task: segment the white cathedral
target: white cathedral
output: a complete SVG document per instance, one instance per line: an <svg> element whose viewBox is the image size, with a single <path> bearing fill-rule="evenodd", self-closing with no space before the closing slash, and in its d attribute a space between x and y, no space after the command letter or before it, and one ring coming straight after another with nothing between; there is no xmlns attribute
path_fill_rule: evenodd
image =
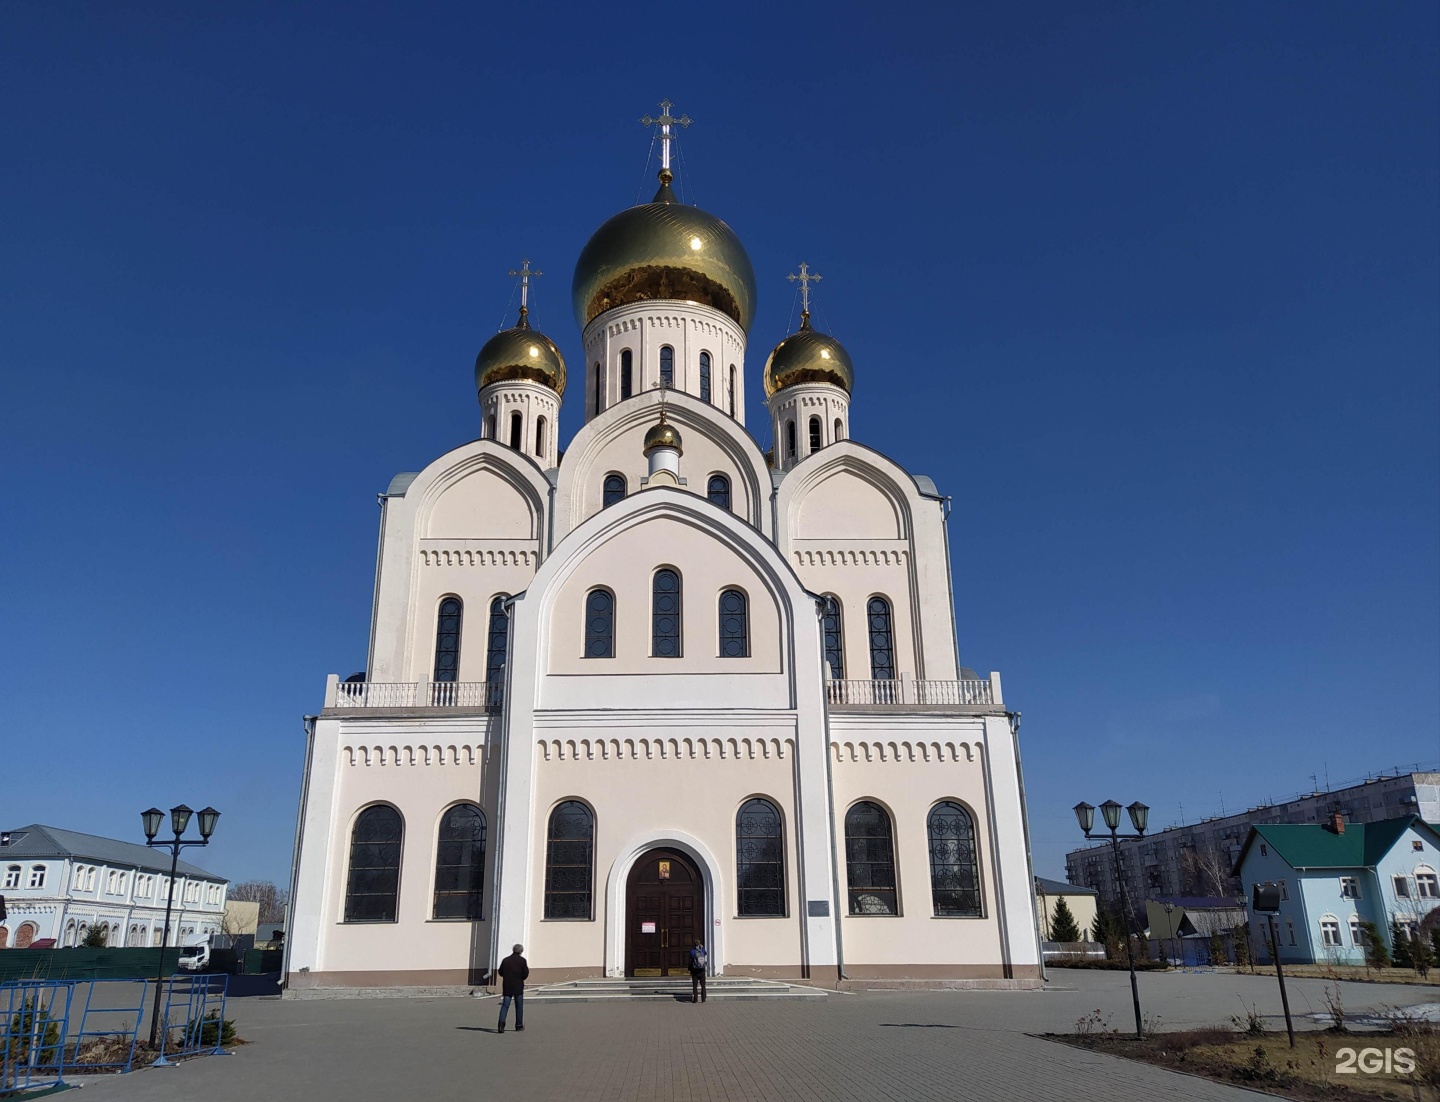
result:
<svg viewBox="0 0 1440 1102"><path fill-rule="evenodd" d="M586 358L579 385L586 423L560 453L557 420L568 372L557 345L530 325L524 289L518 323L487 341L475 362L481 436L392 481L383 496L367 673L326 683L323 711L311 718L296 848L286 969L288 988L481 985L514 942L525 944L533 984L583 978L678 975L695 940L706 942L715 974L837 984L1035 987L1041 976L1016 730L996 673L983 678L959 665L945 496L848 431L855 370L844 347L809 324L809 272L801 266L802 327L776 344L761 373L775 445L767 454L745 427L746 349L757 293L751 262L725 222L676 198L669 158L672 116L662 104L660 186L652 201L621 211L596 230L577 261L572 298Z"/></svg>

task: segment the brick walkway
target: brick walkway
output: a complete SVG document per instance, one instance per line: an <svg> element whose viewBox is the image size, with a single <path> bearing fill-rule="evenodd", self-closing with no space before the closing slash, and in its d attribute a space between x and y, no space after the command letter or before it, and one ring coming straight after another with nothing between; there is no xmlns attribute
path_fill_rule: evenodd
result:
<svg viewBox="0 0 1440 1102"><path fill-rule="evenodd" d="M1205 1102L1254 1098L1254 1094L1028 1037L1027 1032L1070 1030L1078 1017L1101 1006L1122 1029L1130 1019L1128 977L1123 973L1058 972L1046 992L873 992L833 995L822 1002L535 1005L523 1033L493 1034L498 1005L491 999L422 999L315 1002L235 1000L231 1010L242 1036L254 1042L231 1056L199 1059L179 1068L87 1081L87 1099L234 1102L345 1099L349 1102L413 1099L717 1102L735 1100L868 1100L1012 1102L1071 1102L1084 1097L1126 1102L1168 1097ZM1142 1000L1169 1027L1223 1022L1242 1009L1237 993L1266 1013L1279 1012L1274 981L1245 976L1141 975ZM1343 990L1350 1010L1431 1001L1430 989L1347 984ZM1323 1009L1320 982L1300 981L1290 991L1297 1015Z"/></svg>

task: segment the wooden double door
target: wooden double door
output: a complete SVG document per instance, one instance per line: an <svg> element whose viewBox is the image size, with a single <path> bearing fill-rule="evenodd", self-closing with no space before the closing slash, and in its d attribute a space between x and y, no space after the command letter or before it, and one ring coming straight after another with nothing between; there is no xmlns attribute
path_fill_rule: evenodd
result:
<svg viewBox="0 0 1440 1102"><path fill-rule="evenodd" d="M671 849L655 849L643 854L631 870L627 882L625 919L627 926L625 972L627 976L648 977L688 975L688 954L694 943L704 937L704 886L699 871L688 857Z"/></svg>

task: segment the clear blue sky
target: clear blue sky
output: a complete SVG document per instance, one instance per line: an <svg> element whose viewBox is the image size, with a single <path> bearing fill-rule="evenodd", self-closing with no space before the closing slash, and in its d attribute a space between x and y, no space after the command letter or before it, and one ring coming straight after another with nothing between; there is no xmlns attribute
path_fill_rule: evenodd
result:
<svg viewBox="0 0 1440 1102"><path fill-rule="evenodd" d="M364 666L379 489L478 433L473 354L510 315L507 270L528 255L543 269L532 316L574 362L579 343L567 296L574 260L593 228L652 188L642 116L666 95L696 120L684 137L683 194L729 221L749 247L762 287L749 360L751 426L769 436L756 385L765 354L798 314L786 276L802 258L822 272L816 320L844 340L857 366L852 432L955 495L951 529L963 661L1000 672L1022 728L1038 872L1060 875L1078 799L1150 802L1157 825L1210 813L1392 765L1440 758L1440 10L1432 3L841 5L613 5L33 3L0 10L0 252L0 454L8 484L0 533L0 818L137 838L143 807L214 803L224 814L206 864L233 878L287 878L303 748L301 716L319 709L325 674ZM566 400L565 435L579 426L577 390Z"/></svg>

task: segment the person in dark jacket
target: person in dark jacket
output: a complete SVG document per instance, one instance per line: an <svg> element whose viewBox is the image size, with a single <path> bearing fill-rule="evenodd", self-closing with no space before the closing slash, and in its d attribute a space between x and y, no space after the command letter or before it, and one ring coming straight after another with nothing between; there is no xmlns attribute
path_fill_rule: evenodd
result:
<svg viewBox="0 0 1440 1102"><path fill-rule="evenodd" d="M708 962L708 954L702 942L697 940L688 954L688 965L692 981L692 1003L706 1001L706 982Z"/></svg>
<svg viewBox="0 0 1440 1102"><path fill-rule="evenodd" d="M502 961L497 972L502 981L502 998L497 1032L503 1034L505 1030L507 1015L512 999L515 1005L516 1017L516 1031L523 1031L523 999L525 982L529 974L528 964L523 956L523 945L515 944L511 955Z"/></svg>

